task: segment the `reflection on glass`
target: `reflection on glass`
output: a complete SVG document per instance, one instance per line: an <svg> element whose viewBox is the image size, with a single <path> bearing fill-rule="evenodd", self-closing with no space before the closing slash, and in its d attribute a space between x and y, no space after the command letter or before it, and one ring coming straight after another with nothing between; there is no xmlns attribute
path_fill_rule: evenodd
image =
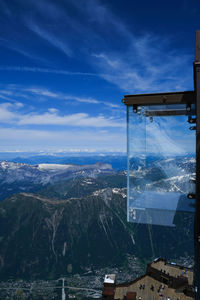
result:
<svg viewBox="0 0 200 300"><path fill-rule="evenodd" d="M153 106L138 107L134 110L132 106L128 106L128 168L128 182L127 197L128 221L139 223L169 226L174 226L174 219L177 212L194 212L195 199L192 198L195 191L195 130L190 130L191 124L188 123L188 116L192 116L195 113L187 110L186 106L182 105L157 105Z"/></svg>

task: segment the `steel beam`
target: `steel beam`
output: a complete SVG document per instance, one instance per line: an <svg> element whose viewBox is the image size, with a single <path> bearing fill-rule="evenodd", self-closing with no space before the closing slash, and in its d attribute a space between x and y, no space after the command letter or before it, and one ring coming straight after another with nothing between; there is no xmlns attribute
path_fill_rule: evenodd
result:
<svg viewBox="0 0 200 300"><path fill-rule="evenodd" d="M169 104L190 104L195 103L195 95L194 91L183 91L183 92L163 93L145 94L125 95L123 100L124 104L129 105L127 106L136 105L148 105Z"/></svg>
<svg viewBox="0 0 200 300"><path fill-rule="evenodd" d="M196 102L196 205L195 210L194 231L194 254L195 258L194 269L194 284L195 300L199 300L200 298L200 31L197 31L196 34L195 56L194 69L194 87Z"/></svg>

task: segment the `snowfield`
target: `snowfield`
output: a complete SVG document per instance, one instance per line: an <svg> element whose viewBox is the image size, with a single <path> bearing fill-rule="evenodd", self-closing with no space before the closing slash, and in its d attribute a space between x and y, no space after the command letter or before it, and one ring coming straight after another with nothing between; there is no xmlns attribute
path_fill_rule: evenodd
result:
<svg viewBox="0 0 200 300"><path fill-rule="evenodd" d="M69 167L73 167L73 165L57 164L39 164L38 167L39 170L50 171L57 171L62 170L66 171L64 170L71 168Z"/></svg>

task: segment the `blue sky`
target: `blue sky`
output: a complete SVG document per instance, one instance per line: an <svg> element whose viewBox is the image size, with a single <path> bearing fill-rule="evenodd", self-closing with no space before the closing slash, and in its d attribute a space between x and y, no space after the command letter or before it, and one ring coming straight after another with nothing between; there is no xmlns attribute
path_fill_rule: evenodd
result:
<svg viewBox="0 0 200 300"><path fill-rule="evenodd" d="M192 64L194 56L195 30L200 29L200 2L195 0L153 1L142 0L138 1L114 0L62 0L58 1L42 0L0 0L0 138L1 142L0 151L101 151L126 151L126 110L121 100L125 94L170 91L189 90L193 89Z"/></svg>

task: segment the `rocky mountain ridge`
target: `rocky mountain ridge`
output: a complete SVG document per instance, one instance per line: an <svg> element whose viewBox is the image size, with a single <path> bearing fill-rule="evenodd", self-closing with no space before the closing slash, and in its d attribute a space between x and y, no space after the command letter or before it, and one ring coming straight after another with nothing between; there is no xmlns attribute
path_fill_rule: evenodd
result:
<svg viewBox="0 0 200 300"><path fill-rule="evenodd" d="M181 212L175 215L175 228L141 224L127 223L126 194L126 172L114 172L109 165L99 165L75 167L69 172L69 166L44 165L40 166L11 165L4 162L1 166L1 177L5 169L4 178L16 178L19 171L23 176L21 180L1 183L1 187L7 192L7 187L12 187L11 195L0 202L0 278L6 280L10 278L40 279L53 279L63 276L91 271L102 267L118 267L123 265L125 269L128 262L126 258L132 256L136 257L142 268L146 263L159 256L175 261L180 257L191 257L193 253L193 214ZM143 174L139 168L134 174L138 190L140 189L139 184L144 184L141 178L145 181L149 176L156 183L160 170L150 165L148 172L144 170ZM38 179L37 176L50 176L53 182L46 185L34 185L34 179L31 183L30 178ZM169 177L175 179L167 181L166 188L170 188L175 184L176 177L172 171ZM24 176L30 169L30 177Z"/></svg>
<svg viewBox="0 0 200 300"><path fill-rule="evenodd" d="M76 273L81 273L101 267L126 265L126 255L132 255L140 260L141 266L156 256L160 256L172 258L192 255L192 232L193 225L191 216L186 214L177 217L177 227L172 229L156 226L128 223L126 219L126 188L122 186L126 180L125 174L106 175L110 181L110 187L104 187L105 176L100 175L96 178L79 178L66 182L60 183L62 197L50 197L51 192L54 191L53 186L49 187L48 196L44 194L24 193L14 195L0 202L0 277L4 279L12 278L51 279ZM67 183L69 192L67 197L62 194ZM69 186L79 186L79 198L74 188ZM183 229L183 224L187 224L187 228Z"/></svg>
<svg viewBox="0 0 200 300"><path fill-rule="evenodd" d="M35 276L44 276L52 274L56 275L74 272L84 270L85 266L96 264L96 265L107 264L116 260L121 250L121 239L119 238L121 234L126 238L126 247L134 247L134 238L126 231L125 216L124 188L116 194L116 191L109 188L101 190L84 198L71 198L63 200L50 199L37 194L21 193L10 197L1 202L0 207L0 276ZM124 212L121 216L122 206Z"/></svg>
<svg viewBox="0 0 200 300"><path fill-rule="evenodd" d="M12 194L21 192L26 191L31 192L39 190L43 187L61 181L82 176L83 177L89 177L93 178L100 174L106 174L113 173L112 166L108 164L102 163L98 163L91 165L86 165L52 164L46 164L30 165L22 163L18 163L5 161L1 161L0 164L0 200L1 200Z"/></svg>

